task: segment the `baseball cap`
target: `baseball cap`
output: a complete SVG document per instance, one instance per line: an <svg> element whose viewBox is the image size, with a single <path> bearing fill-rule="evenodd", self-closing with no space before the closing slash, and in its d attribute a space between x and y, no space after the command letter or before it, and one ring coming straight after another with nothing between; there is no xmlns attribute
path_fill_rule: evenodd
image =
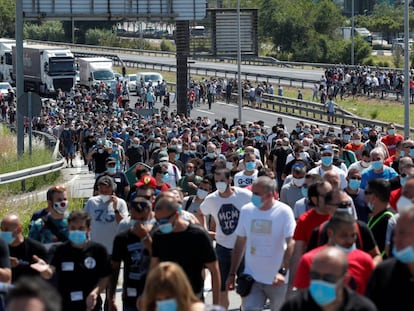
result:
<svg viewBox="0 0 414 311"><path fill-rule="evenodd" d="M98 181L98 185L104 185L114 187L114 183L112 178L109 176L105 175L105 176L100 177Z"/></svg>
<svg viewBox="0 0 414 311"><path fill-rule="evenodd" d="M156 189L157 185L155 178L149 175L144 175L146 176L142 176L140 180L134 185L138 188L146 185L152 188Z"/></svg>
<svg viewBox="0 0 414 311"><path fill-rule="evenodd" d="M159 162L168 162L169 160L168 154L164 152L160 152L158 156Z"/></svg>
<svg viewBox="0 0 414 311"><path fill-rule="evenodd" d="M302 162L297 162L292 165L292 172L302 173L306 173L307 170L305 164Z"/></svg>
<svg viewBox="0 0 414 311"><path fill-rule="evenodd" d="M321 154L328 153L330 153L332 156L334 152L332 146L333 145L327 144L326 144L322 146L321 151L320 149Z"/></svg>

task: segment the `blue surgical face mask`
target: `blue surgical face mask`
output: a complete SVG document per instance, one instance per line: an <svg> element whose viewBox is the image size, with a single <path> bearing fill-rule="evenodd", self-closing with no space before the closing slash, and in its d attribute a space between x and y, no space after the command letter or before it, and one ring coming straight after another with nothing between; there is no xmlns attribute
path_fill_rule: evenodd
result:
<svg viewBox="0 0 414 311"><path fill-rule="evenodd" d="M361 182L361 180L355 179L350 179L348 183L349 187L351 190L355 190L359 189Z"/></svg>
<svg viewBox="0 0 414 311"><path fill-rule="evenodd" d="M226 137L225 140L226 143L228 143L232 140L228 137Z"/></svg>
<svg viewBox="0 0 414 311"><path fill-rule="evenodd" d="M301 193L304 198L308 198L308 188L306 187L301 187Z"/></svg>
<svg viewBox="0 0 414 311"><path fill-rule="evenodd" d="M413 246L408 246L403 249L399 251L398 252L395 246L394 246L392 251L395 258L403 263L407 264L410 263L414 262L414 250Z"/></svg>
<svg viewBox="0 0 414 311"><path fill-rule="evenodd" d="M410 157L414 157L414 149L410 149L409 154Z"/></svg>
<svg viewBox="0 0 414 311"><path fill-rule="evenodd" d="M194 172L188 172L187 171L186 176L194 176Z"/></svg>
<svg viewBox="0 0 414 311"><path fill-rule="evenodd" d="M373 202L369 202L368 201L367 206L371 213L372 211L373 213L374 207L374 206Z"/></svg>
<svg viewBox="0 0 414 311"><path fill-rule="evenodd" d="M351 139L351 135L347 134L344 134L343 136L344 140L350 141L349 140Z"/></svg>
<svg viewBox="0 0 414 311"><path fill-rule="evenodd" d="M259 195L253 194L251 198L251 201L256 208L261 208L261 207L263 203L261 197Z"/></svg>
<svg viewBox="0 0 414 311"><path fill-rule="evenodd" d="M13 232L11 231L1 231L0 234L0 238L1 238L9 245L13 243L15 239L15 237L13 237Z"/></svg>
<svg viewBox="0 0 414 311"><path fill-rule="evenodd" d="M245 165L246 170L249 171L254 171L256 167L256 162L246 162Z"/></svg>
<svg viewBox="0 0 414 311"><path fill-rule="evenodd" d="M316 133L313 135L315 139L319 139L321 135L318 133Z"/></svg>
<svg viewBox="0 0 414 311"><path fill-rule="evenodd" d="M208 195L208 191L206 191L202 189L198 189L197 192L197 197L201 199L203 199Z"/></svg>
<svg viewBox="0 0 414 311"><path fill-rule="evenodd" d="M138 148L139 146L139 144L133 144L132 145L134 148Z"/></svg>
<svg viewBox="0 0 414 311"><path fill-rule="evenodd" d="M116 172L116 168L114 167L108 167L107 169L107 173L112 175L113 174L117 173Z"/></svg>
<svg viewBox="0 0 414 311"><path fill-rule="evenodd" d="M329 166L331 165L333 161L333 157L331 156L322 156L321 159L322 165L325 166Z"/></svg>
<svg viewBox="0 0 414 311"><path fill-rule="evenodd" d="M354 243L350 248L346 248L341 246L337 244L335 244L336 247L342 250L345 254L349 254L351 252L356 249L356 244Z"/></svg>
<svg viewBox="0 0 414 311"><path fill-rule="evenodd" d="M86 242L87 236L85 231L77 230L70 230L68 236L68 238L72 244L77 245L81 245Z"/></svg>
<svg viewBox="0 0 414 311"><path fill-rule="evenodd" d="M244 136L239 136L236 138L240 141L243 141L244 140Z"/></svg>
<svg viewBox="0 0 414 311"><path fill-rule="evenodd" d="M335 284L320 280L311 280L309 290L310 294L314 300L317 304L322 306L327 305L335 301L336 297L336 284Z"/></svg>
<svg viewBox="0 0 414 311"><path fill-rule="evenodd" d="M99 148L98 151L99 154L103 154L104 152L105 151L101 148Z"/></svg>
<svg viewBox="0 0 414 311"><path fill-rule="evenodd" d="M382 169L383 165L383 162L380 160L376 161L371 161L371 166L373 169L374 170L378 170Z"/></svg>
<svg viewBox="0 0 414 311"><path fill-rule="evenodd" d="M402 149L399 153L399 154L400 157L404 157L405 155L405 151L402 151Z"/></svg>
<svg viewBox="0 0 414 311"><path fill-rule="evenodd" d="M168 182L169 180L169 174L167 173L168 174L164 174L162 178L163 183L164 182Z"/></svg>
<svg viewBox="0 0 414 311"><path fill-rule="evenodd" d="M213 152L209 152L207 155L207 157L212 159L215 158L216 154Z"/></svg>
<svg viewBox="0 0 414 311"><path fill-rule="evenodd" d="M223 193L227 190L228 184L225 182L216 182L216 186L217 190L221 193Z"/></svg>
<svg viewBox="0 0 414 311"><path fill-rule="evenodd" d="M175 157L175 161L179 160L180 155L178 154L176 154Z"/></svg>
<svg viewBox="0 0 414 311"><path fill-rule="evenodd" d="M166 300L162 300L156 301L156 311L177 311L178 309L178 304L176 300L177 299L168 299Z"/></svg>
<svg viewBox="0 0 414 311"><path fill-rule="evenodd" d="M261 140L261 136L255 136L255 139L256 141L260 141Z"/></svg>
<svg viewBox="0 0 414 311"><path fill-rule="evenodd" d="M232 136L234 137L231 137L231 141L233 142L236 141L236 137Z"/></svg>
<svg viewBox="0 0 414 311"><path fill-rule="evenodd" d="M395 129L388 129L387 132L389 135L394 135L395 133Z"/></svg>
<svg viewBox="0 0 414 311"><path fill-rule="evenodd" d="M171 224L170 222L165 224L159 225L159 227L158 228L160 232L164 234L168 234L172 232L173 230L172 222Z"/></svg>

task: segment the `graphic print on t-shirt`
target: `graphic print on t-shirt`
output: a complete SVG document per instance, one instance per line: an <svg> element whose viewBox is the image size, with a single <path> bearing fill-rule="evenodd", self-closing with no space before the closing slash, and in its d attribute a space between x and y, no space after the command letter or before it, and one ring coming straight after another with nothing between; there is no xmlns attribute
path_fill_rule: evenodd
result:
<svg viewBox="0 0 414 311"><path fill-rule="evenodd" d="M218 218L221 229L224 235L231 235L235 230L237 226L240 212L239 211L233 204L223 204L219 210L218 213Z"/></svg>

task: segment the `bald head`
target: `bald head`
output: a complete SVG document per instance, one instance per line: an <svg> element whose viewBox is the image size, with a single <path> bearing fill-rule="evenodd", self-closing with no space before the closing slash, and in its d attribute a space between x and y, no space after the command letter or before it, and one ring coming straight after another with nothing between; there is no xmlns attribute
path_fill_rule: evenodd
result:
<svg viewBox="0 0 414 311"><path fill-rule="evenodd" d="M19 217L15 214L9 214L4 217L1 222L1 229L4 231L8 231L10 230L5 230L2 228L7 227L8 229L13 228L14 231L14 229L21 225Z"/></svg>
<svg viewBox="0 0 414 311"><path fill-rule="evenodd" d="M335 275L338 279L343 276L344 276L348 268L348 261L345 252L336 247L331 246L327 246L315 255L314 259L313 259L311 267L311 271L319 272L317 273L322 274L330 274Z"/></svg>

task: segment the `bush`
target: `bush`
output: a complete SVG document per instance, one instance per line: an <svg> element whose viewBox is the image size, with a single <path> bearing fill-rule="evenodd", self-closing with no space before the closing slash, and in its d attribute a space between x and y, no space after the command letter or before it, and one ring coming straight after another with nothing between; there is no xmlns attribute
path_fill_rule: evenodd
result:
<svg viewBox="0 0 414 311"><path fill-rule="evenodd" d="M175 48L173 44L170 40L162 39L160 46L161 51L164 51L171 52L175 51Z"/></svg>
<svg viewBox="0 0 414 311"><path fill-rule="evenodd" d="M374 64L374 59L371 57L369 57L365 59L364 58L363 65L370 66L374 66L375 62Z"/></svg>

